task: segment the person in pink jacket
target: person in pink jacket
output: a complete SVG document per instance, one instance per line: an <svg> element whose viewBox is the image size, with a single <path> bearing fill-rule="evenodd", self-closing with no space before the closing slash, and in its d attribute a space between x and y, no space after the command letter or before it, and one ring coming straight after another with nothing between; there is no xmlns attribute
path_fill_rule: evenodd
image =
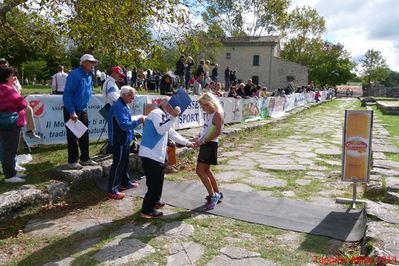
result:
<svg viewBox="0 0 399 266"><path fill-rule="evenodd" d="M26 182L22 175L18 175L15 169L15 158L17 151L20 135L21 128L26 124L26 118L24 109L27 107L27 103L23 96L22 96L14 89L13 85L16 78L16 70L11 67L2 67L0 70L0 113L18 112L18 118L15 125L10 129L0 128L0 139L3 143L4 148L2 162L3 171L5 176L5 182L12 183L19 183Z"/></svg>

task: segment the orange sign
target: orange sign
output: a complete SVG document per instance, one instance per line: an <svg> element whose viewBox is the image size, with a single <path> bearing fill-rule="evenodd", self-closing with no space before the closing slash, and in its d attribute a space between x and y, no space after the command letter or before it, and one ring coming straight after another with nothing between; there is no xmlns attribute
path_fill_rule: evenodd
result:
<svg viewBox="0 0 399 266"><path fill-rule="evenodd" d="M371 158L372 129L373 111L347 110L345 113L345 123L343 141L343 148L342 181L355 182L368 182Z"/></svg>

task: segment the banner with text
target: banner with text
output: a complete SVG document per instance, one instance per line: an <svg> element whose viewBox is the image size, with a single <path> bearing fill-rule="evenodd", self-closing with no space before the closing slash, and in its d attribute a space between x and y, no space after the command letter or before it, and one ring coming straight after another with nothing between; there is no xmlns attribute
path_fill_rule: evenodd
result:
<svg viewBox="0 0 399 266"><path fill-rule="evenodd" d="M234 123L263 118L270 116L276 117L284 115L286 110L290 110L294 108L314 101L314 93L297 93L283 97L254 98L246 99L238 99L227 97L220 97L218 98L225 112L225 124ZM29 146L39 145L66 144L66 132L64 124L62 95L30 95L25 98L33 110L37 133L41 136L41 139L35 139L25 138L26 142ZM91 141L99 139L103 140L108 138L107 131L106 120L100 115L99 110L103 107L104 103L102 95L93 95L88 106L89 132ZM202 126L204 123L204 115L199 105L197 96L191 96L192 102L185 112L179 116L174 125L174 129L181 129ZM132 116L137 116L145 113L145 105L152 104L158 105L163 98L167 98L167 96L157 95L137 95L130 109ZM321 92L321 100L326 100L326 93ZM137 127L134 132L142 133L142 127Z"/></svg>

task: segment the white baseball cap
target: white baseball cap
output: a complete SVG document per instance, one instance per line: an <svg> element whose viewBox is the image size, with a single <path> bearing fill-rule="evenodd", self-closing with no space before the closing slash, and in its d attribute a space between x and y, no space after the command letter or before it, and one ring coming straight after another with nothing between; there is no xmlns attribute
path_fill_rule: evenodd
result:
<svg viewBox="0 0 399 266"><path fill-rule="evenodd" d="M85 54L83 55L82 55L80 59L80 63L81 63L85 61L97 62L99 61L95 59L93 55L89 54Z"/></svg>

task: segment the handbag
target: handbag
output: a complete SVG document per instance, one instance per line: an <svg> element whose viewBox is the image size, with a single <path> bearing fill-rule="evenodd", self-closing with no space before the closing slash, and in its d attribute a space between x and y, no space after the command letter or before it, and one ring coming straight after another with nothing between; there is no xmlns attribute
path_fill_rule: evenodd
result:
<svg viewBox="0 0 399 266"><path fill-rule="evenodd" d="M0 129L7 130L13 129L12 128L17 125L16 124L19 116L18 113L18 112L0 112Z"/></svg>

